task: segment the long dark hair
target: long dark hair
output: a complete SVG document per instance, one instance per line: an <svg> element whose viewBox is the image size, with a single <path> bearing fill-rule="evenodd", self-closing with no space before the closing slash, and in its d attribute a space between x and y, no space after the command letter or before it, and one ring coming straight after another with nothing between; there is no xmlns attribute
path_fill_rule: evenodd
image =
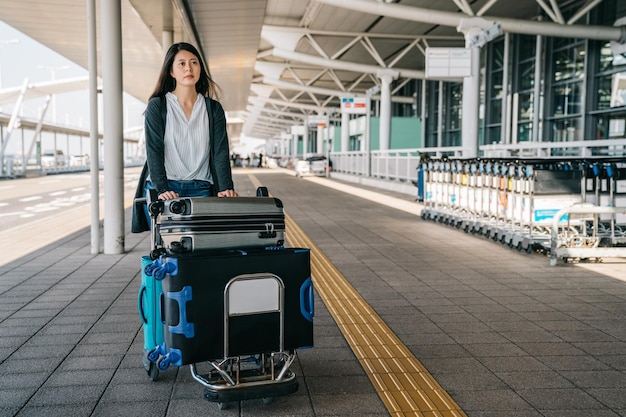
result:
<svg viewBox="0 0 626 417"><path fill-rule="evenodd" d="M198 51L193 45L183 42L172 44L168 50L165 57L155 89L150 98L159 97L164 97L166 93L174 90L176 86L176 81L170 74L176 54L182 50L192 53L199 60L201 71L200 77L196 85L196 91L200 94L215 99L219 99L219 88L213 80Z"/></svg>

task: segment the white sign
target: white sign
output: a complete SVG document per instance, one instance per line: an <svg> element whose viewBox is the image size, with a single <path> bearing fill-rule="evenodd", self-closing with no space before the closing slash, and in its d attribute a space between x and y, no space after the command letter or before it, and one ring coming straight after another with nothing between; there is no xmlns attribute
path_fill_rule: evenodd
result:
<svg viewBox="0 0 626 417"><path fill-rule="evenodd" d="M367 102L368 98L364 97L342 97L341 100L341 113L358 114L367 114Z"/></svg>
<svg viewBox="0 0 626 417"><path fill-rule="evenodd" d="M427 48L426 53L426 78L439 79L456 79L471 76L471 50L466 48Z"/></svg>
<svg viewBox="0 0 626 417"><path fill-rule="evenodd" d="M312 115L308 116L308 123L309 127L324 127L328 125L329 123L329 118L328 116L320 115Z"/></svg>

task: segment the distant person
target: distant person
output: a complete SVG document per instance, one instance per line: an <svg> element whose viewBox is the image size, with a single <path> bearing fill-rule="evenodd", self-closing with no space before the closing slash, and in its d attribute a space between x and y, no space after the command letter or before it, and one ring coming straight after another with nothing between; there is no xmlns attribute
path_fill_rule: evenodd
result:
<svg viewBox="0 0 626 417"><path fill-rule="evenodd" d="M147 161L142 172L134 198L144 197L149 189L156 189L159 199L165 200L181 197L199 197L208 196L229 197L238 196L234 189L231 171L225 113L217 98L218 87L211 77L195 47L182 41L171 46L166 54L157 84L145 110L145 133ZM141 205L134 205L132 232L149 231L149 222Z"/></svg>

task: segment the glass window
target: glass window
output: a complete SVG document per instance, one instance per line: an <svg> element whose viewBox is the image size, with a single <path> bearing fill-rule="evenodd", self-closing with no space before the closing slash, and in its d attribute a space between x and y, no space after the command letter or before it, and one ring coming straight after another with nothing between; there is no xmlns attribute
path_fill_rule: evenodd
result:
<svg viewBox="0 0 626 417"><path fill-rule="evenodd" d="M492 126L488 127L486 133L487 135L485 144L497 143L501 142L501 126L499 125L495 125L497 126Z"/></svg>
<svg viewBox="0 0 626 417"><path fill-rule="evenodd" d="M535 56L536 48L536 37L531 35L519 35L519 60L521 61L530 59L534 60Z"/></svg>
<svg viewBox="0 0 626 417"><path fill-rule="evenodd" d="M502 99L503 71L496 71L498 72L493 72L490 78L491 89L490 93L490 99Z"/></svg>
<svg viewBox="0 0 626 417"><path fill-rule="evenodd" d="M534 60L530 61L523 62L518 65L519 77L519 86L521 90L533 89L534 85L534 77L535 65Z"/></svg>
<svg viewBox="0 0 626 417"><path fill-rule="evenodd" d="M599 72L603 72L611 69L613 65L613 54L610 47L610 43L606 42L600 47L599 64Z"/></svg>
<svg viewBox="0 0 626 417"><path fill-rule="evenodd" d="M626 137L626 112L622 111L621 113L598 115L594 118L595 122L595 139L603 139L622 138Z"/></svg>
<svg viewBox="0 0 626 417"><path fill-rule="evenodd" d="M502 70L504 62L504 39L494 41L491 45L492 59L492 71Z"/></svg>
<svg viewBox="0 0 626 417"><path fill-rule="evenodd" d="M626 71L612 74L611 79L611 83L610 106L611 108L618 107L622 107L626 106Z"/></svg>
<svg viewBox="0 0 626 417"><path fill-rule="evenodd" d="M581 118L569 118L565 119L560 119L552 121L552 142L561 142L578 141L583 139L582 135L581 126Z"/></svg>
<svg viewBox="0 0 626 417"><path fill-rule="evenodd" d="M554 76L553 80L556 82L574 79L582 79L584 75L584 64L585 52L583 43L572 47L558 50L554 54Z"/></svg>
<svg viewBox="0 0 626 417"><path fill-rule="evenodd" d="M532 123L530 122L526 122L524 123L520 123L518 124L517 141L520 142L528 142L532 140Z"/></svg>
<svg viewBox="0 0 626 417"><path fill-rule="evenodd" d="M533 104L534 106L533 100L534 94L531 92L525 92L523 93L519 93L518 98L518 119L521 123L521 121L530 120L533 118Z"/></svg>
<svg viewBox="0 0 626 417"><path fill-rule="evenodd" d="M493 124L496 124L501 122L502 114L502 101L498 99L499 100L492 100L490 105L489 112L489 122Z"/></svg>
<svg viewBox="0 0 626 417"><path fill-rule="evenodd" d="M461 117L462 95L462 85L459 83L447 83L449 93L447 99L447 103L444 104L444 108L450 109L449 110L447 119L448 121L446 128L452 130L461 128Z"/></svg>
<svg viewBox="0 0 626 417"><path fill-rule="evenodd" d="M611 107L611 91L612 77L609 75L598 77L597 82L597 98L596 108L599 110L603 110L607 109Z"/></svg>
<svg viewBox="0 0 626 417"><path fill-rule="evenodd" d="M456 130L457 131L449 131L446 136L448 140L444 140L444 142L443 146L460 146L462 140L460 131Z"/></svg>
<svg viewBox="0 0 626 417"><path fill-rule="evenodd" d="M552 114L555 116L578 114L581 110L581 83L568 83L555 86L552 91L553 105L553 109Z"/></svg>

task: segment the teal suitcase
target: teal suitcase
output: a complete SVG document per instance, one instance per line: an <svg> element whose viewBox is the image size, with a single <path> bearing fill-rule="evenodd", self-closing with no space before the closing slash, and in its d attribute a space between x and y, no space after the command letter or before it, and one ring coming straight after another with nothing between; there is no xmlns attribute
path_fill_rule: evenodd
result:
<svg viewBox="0 0 626 417"><path fill-rule="evenodd" d="M144 344L143 365L151 379L156 380L158 377L158 368L154 362L150 357L154 357L158 358L158 351L161 349L164 342L163 323L161 316L161 305L162 283L150 275L146 273L146 267L152 265L153 261L150 256L143 256L141 260L141 275L142 273L141 286L138 295L138 305L139 315L142 321Z"/></svg>

